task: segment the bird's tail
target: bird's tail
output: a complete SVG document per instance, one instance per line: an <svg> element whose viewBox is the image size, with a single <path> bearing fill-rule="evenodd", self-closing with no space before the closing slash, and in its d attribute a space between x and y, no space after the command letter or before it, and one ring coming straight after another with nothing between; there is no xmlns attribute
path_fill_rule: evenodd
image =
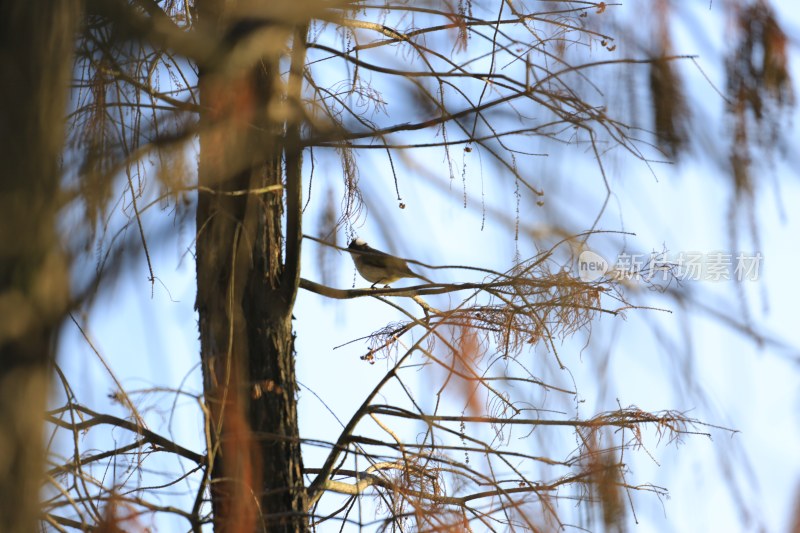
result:
<svg viewBox="0 0 800 533"><path fill-rule="evenodd" d="M414 276L419 279L423 280L430 284L435 284L435 282L434 282L430 279L417 273L414 273Z"/></svg>

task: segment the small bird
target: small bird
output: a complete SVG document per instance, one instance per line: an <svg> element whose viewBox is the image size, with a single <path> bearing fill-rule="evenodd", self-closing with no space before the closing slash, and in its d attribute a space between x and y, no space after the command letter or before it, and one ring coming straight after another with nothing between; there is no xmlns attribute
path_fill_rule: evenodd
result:
<svg viewBox="0 0 800 533"><path fill-rule="evenodd" d="M357 238L350 242L348 249L359 273L363 278L372 283L372 287L378 284L383 284L388 287L388 284L403 278L416 278L421 279L429 283L433 283L431 280L412 271L405 260L370 247L363 239Z"/></svg>

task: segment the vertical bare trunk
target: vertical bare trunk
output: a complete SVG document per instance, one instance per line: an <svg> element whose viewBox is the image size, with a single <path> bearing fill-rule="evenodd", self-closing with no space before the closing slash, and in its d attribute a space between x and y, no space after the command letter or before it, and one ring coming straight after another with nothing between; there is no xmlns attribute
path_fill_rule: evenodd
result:
<svg viewBox="0 0 800 533"><path fill-rule="evenodd" d="M197 299L206 401L209 406L212 462L211 487L216 531L302 531L307 528L296 405L296 384L291 316L299 278L299 196L299 154L296 128L290 124L288 137L285 132L285 114L275 110L285 104L285 88L277 73L280 49L249 68L236 72L206 66L201 69L200 90L203 109L199 173L201 186L215 192L199 192L197 216ZM271 41L289 42L291 34L287 28L234 24L224 40L236 54L235 44L255 32L272 32ZM199 15L205 27L224 26L224 15L217 0L198 2ZM285 153L287 164L287 224L291 232L285 264L283 254L283 187L281 159ZM250 194L233 193L250 190Z"/></svg>
<svg viewBox="0 0 800 533"><path fill-rule="evenodd" d="M0 466L0 528L9 533L35 531L40 510L39 499L44 467L43 442L43 414L49 382L48 365L53 355L57 330L66 310L69 293L67 262L60 248L56 224L59 177L59 161L64 139L63 123L72 61L73 40L78 18L77 2L16 0L4 0L0 5L0 159L0 298Z"/></svg>

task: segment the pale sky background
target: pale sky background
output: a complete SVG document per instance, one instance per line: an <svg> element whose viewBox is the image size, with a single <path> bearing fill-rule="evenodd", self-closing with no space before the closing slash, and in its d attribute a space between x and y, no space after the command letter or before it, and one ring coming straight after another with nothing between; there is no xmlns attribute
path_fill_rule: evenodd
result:
<svg viewBox="0 0 800 533"><path fill-rule="evenodd" d="M741 250L762 252L761 280L742 284L759 330L785 341L791 348L760 347L716 321L693 314L690 323L694 386L704 390L706 403L676 386L676 371L684 360L653 338L653 325L675 335L674 340L680 347L687 314L664 299L659 307L671 307L674 314L630 310L625 320L602 317L593 327L591 348L583 350L583 334L559 347L581 394L580 414L587 417L605 410L634 405L647 410L676 409L707 422L737 430L735 435L711 429L712 439L686 436L680 445L658 443L652 434L646 442L648 453L638 452L630 461L632 483L650 482L669 489L670 498L661 500L648 493L635 494L636 532L755 531L762 525L770 532L788 531L800 484L798 354L800 346L794 267L800 263L798 248L800 189L796 170L781 162L773 169L775 178L761 179L756 210L760 239L757 249L743 224ZM202 391L194 304L195 276L192 247L193 215L176 240L149 242L158 282L151 293L143 258L132 261L118 284L108 291L91 311L88 330L99 352L127 390L179 387L196 395ZM460 181L450 189L414 179L414 169L400 163L399 174L412 177L400 185L406 208L398 210L390 174L377 157L366 156L360 175L371 191L358 233L375 247L433 264L467 264L503 271L512 265L515 250L507 229L490 223L481 231L479 172L490 170L476 155L468 162L469 206L464 210ZM642 163L609 164L608 171L615 195L598 228L636 232L627 242L627 250L714 251L731 249L726 216L730 194L724 177L707 163L692 161L674 167L658 166L656 180ZM358 359L366 350L363 342L332 349L402 316L369 299L337 304L301 291L296 308L301 437L335 439L340 425L312 393L317 394L345 422L384 373L387 363L368 364ZM565 159L560 151L542 163L545 206L539 209L523 198L522 217L530 226L545 228L549 217L570 216L575 223L590 225L601 202L596 169L582 154ZM98 410L125 415L119 406L109 406L108 396L114 389L107 373L72 323L64 326L60 363L77 393L78 401ZM203 452L202 421L195 399L178 396L176 414L170 418L173 395L159 394L138 397L152 429L168 434L192 450ZM328 183L340 183L340 167L316 165L316 189L306 216L306 232L314 234ZM736 296L732 283L700 282L705 293L719 298L705 303L728 311ZM708 113L717 117L724 104L688 63L681 68L696 89L707 93ZM722 460L729 460L745 500L757 514L748 522L730 491ZM337 256L332 286L351 288L355 273L349 256ZM512 187L487 185L486 202L503 210L514 203ZM304 242L302 276L319 282L315 243ZM788 0L777 4L789 35L800 36L800 20ZM109 437L129 442L130 436L118 430L106 436L101 428L84 437L88 446L105 447ZM446 163L440 155L424 159L425 171L447 183ZM457 271L428 271L435 281L466 281L474 278ZM676 28L676 48L685 53L704 53L686 37ZM148 228L164 227L164 215L155 209L144 217ZM304 455L305 467L320 467L320 452L309 447ZM698 59L710 78L721 87L721 70ZM607 349L609 366L599 382L597 355ZM523 233L519 245L523 255L533 253L535 240ZM436 380L419 373L418 387L430 387ZM397 235L388 243L378 219ZM786 145L800 146L796 130ZM563 513L572 513L571 503L561 503ZM800 79L795 56L793 78ZM447 307L444 297L434 305Z"/></svg>

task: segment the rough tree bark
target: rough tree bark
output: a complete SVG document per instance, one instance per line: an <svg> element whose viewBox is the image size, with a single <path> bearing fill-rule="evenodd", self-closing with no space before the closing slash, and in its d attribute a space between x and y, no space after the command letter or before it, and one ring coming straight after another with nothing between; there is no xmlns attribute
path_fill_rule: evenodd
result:
<svg viewBox="0 0 800 533"><path fill-rule="evenodd" d="M64 120L72 62L73 40L79 17L79 2L15 0L4 0L0 5L0 154L3 167L0 173L0 347L0 528L7 533L35 531L39 517L39 500L44 472L43 417L50 376L48 368L53 356L59 326L67 309L69 294L68 262L60 244L56 225L59 199L59 160L64 144Z"/></svg>
<svg viewBox="0 0 800 533"><path fill-rule="evenodd" d="M200 31L212 33L218 28L223 48L215 65L201 65L200 73L201 124L197 220L197 302L206 399L209 415L210 486L216 531L305 531L307 527L296 404L292 310L299 282L300 202L300 150L296 116L288 91L299 83L296 70L303 67L305 32L283 25L231 20L219 0L197 2ZM278 56L297 34L292 73L288 84L279 78ZM255 64L239 63L239 50L255 39L264 43L262 55ZM283 241L284 191L286 209L286 256L282 253ZM268 43L284 43L270 52Z"/></svg>

